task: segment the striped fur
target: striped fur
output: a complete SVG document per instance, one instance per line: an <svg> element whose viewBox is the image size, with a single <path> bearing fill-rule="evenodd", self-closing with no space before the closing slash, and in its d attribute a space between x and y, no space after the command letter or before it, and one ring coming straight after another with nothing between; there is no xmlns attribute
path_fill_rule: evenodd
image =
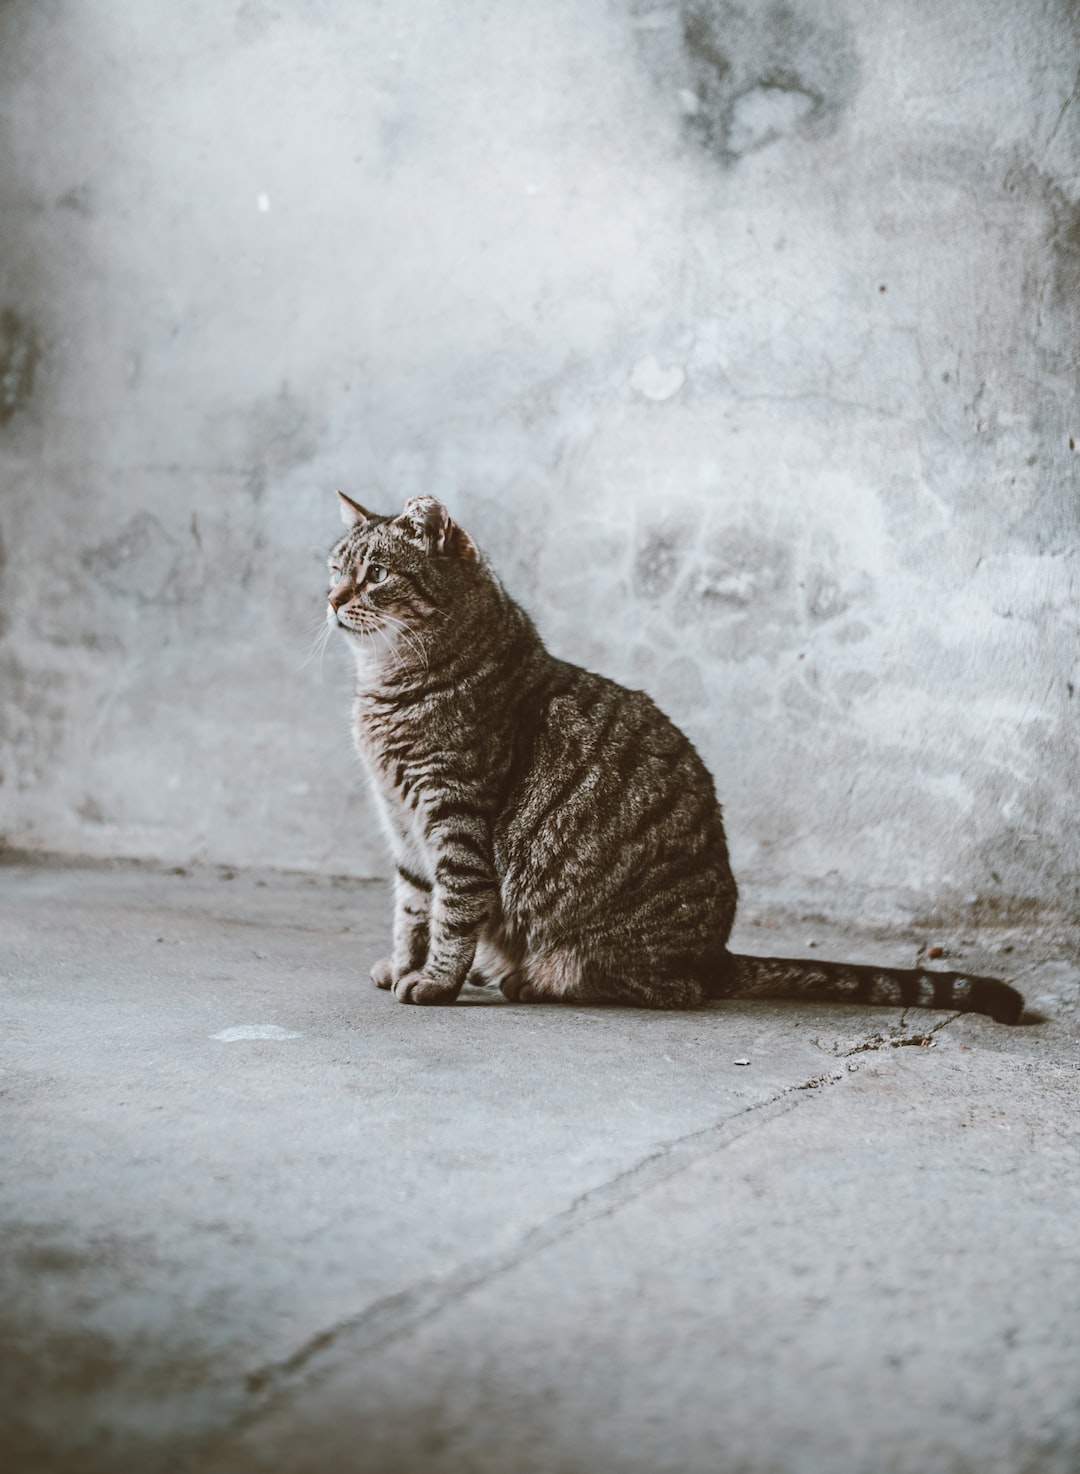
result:
<svg viewBox="0 0 1080 1474"><path fill-rule="evenodd" d="M349 638L357 662L354 738L370 774L396 867L393 954L373 968L373 981L407 1003L452 1002L465 981L495 981L512 1000L616 1001L658 1008L683 1008L724 996L798 997L973 1010L1015 1023L1024 1002L1012 988L993 979L796 960L749 958L726 950L737 902L721 817L710 776L693 746L647 696L549 655L527 614L508 596L474 543L433 497L412 498L398 517L375 516L341 495L346 535L332 552L328 619Z"/></svg>

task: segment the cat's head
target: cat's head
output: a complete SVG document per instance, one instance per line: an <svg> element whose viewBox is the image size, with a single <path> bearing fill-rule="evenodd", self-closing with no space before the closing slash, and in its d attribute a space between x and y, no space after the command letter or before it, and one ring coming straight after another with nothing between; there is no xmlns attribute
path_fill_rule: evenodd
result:
<svg viewBox="0 0 1080 1474"><path fill-rule="evenodd" d="M397 516L373 514L339 491L340 512L347 531L329 554L328 621L359 641L365 633L380 631L389 638L404 631L420 632L443 624L467 596L478 566L478 552L470 537L452 521L446 507L433 496L411 497Z"/></svg>

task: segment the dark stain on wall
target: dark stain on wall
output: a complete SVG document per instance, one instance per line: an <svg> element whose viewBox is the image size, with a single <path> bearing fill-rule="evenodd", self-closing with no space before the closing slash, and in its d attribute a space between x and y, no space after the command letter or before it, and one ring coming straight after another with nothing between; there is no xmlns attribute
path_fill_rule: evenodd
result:
<svg viewBox="0 0 1080 1474"><path fill-rule="evenodd" d="M718 630L725 629L733 636L726 644L714 645L715 650L728 655L737 647L739 654L775 644L777 624L785 628L785 642L797 639L791 605L792 553L785 541L759 533L754 527L741 524L707 532L695 523L667 521L641 529L635 555L635 593L652 603L664 602L682 629L710 630L709 639L715 642Z"/></svg>
<svg viewBox="0 0 1080 1474"><path fill-rule="evenodd" d="M180 576L180 557L176 541L153 514L144 511L136 514L115 535L83 553L80 561L94 579L112 594L136 600L140 604L177 603L186 595Z"/></svg>
<svg viewBox="0 0 1080 1474"><path fill-rule="evenodd" d="M5 610L5 599L4 590L7 555L2 533L0 533L0 638L4 635L8 626L8 620Z"/></svg>
<svg viewBox="0 0 1080 1474"><path fill-rule="evenodd" d="M661 598L670 592L681 567L683 556L692 539L690 528L675 525L649 528L643 532L635 557L635 591L651 601Z"/></svg>
<svg viewBox="0 0 1080 1474"><path fill-rule="evenodd" d="M971 328L975 351L942 356L934 384L936 436L926 442L923 467L935 497L972 529L995 529L1003 550L1058 556L1074 544L1080 531L1080 499L1076 491L1076 465L1068 443L1078 435L1077 373L1080 368L1080 206L1072 180L1060 180L1033 161L1031 145L986 160L965 147L950 160L950 176L967 179L973 213L996 245L1002 268L976 296ZM902 558L908 561L921 540L917 505L901 486L882 483L877 492ZM965 471L958 475L950 443L962 447ZM920 551L911 566L922 564L927 552ZM1071 128L1067 112L1061 133Z"/></svg>
<svg viewBox="0 0 1080 1474"><path fill-rule="evenodd" d="M1080 322L1080 202L1053 176L1043 171L1028 158L1012 164L1005 172L1000 188L1018 214L1042 211L1046 221L1044 240L1046 256L1033 257L1024 284L1024 310L1026 322L1033 316L1041 321L1031 325L1043 328L1036 340L1043 349L1049 345L1043 320L1047 309L1066 325L1063 342L1057 345L1056 362L1046 361L1047 368L1074 368L1078 354L1075 328Z"/></svg>
<svg viewBox="0 0 1080 1474"><path fill-rule="evenodd" d="M254 405L249 412L249 468L246 480L247 488L254 501L259 502L270 485L312 459L319 449L320 436L307 405L296 395L288 383L282 383L277 394Z"/></svg>
<svg viewBox="0 0 1080 1474"><path fill-rule="evenodd" d="M55 775L69 716L67 682L54 670L36 670L26 666L11 649L0 653L0 689L5 695L0 707L0 751L6 749L10 767L6 770L0 769L0 783L13 782L17 788L41 784Z"/></svg>
<svg viewBox="0 0 1080 1474"><path fill-rule="evenodd" d="M766 618L778 605L787 606L787 591L791 582L792 550L779 540L763 535L751 526L733 526L711 533L705 540L704 548L690 569L682 591L683 606L694 608L700 617L713 618L754 611L756 617Z"/></svg>
<svg viewBox="0 0 1080 1474"><path fill-rule="evenodd" d="M1054 819L1061 803L1060 790L1039 776L1024 794L1023 811L1010 822L1001 820L996 832L974 848L972 874L981 877L976 895L967 901L967 925L1019 925L1058 920L1075 925L1080 916L1080 889L1073 846L1060 843L1060 824ZM1065 748L1066 757L1055 764L1061 770L1075 755L1075 741ZM1060 746L1061 734L1055 734L1055 742Z"/></svg>
<svg viewBox="0 0 1080 1474"><path fill-rule="evenodd" d="M813 623L823 623L847 613L850 606L850 595L830 572L820 569L814 569L809 572L805 581L805 606L808 619Z"/></svg>
<svg viewBox="0 0 1080 1474"><path fill-rule="evenodd" d="M1080 312L1080 202L1068 200L1061 188L1051 190L1048 202L1050 207L1052 226L1050 240L1054 268L1053 273L1054 305L1060 310L1073 314Z"/></svg>
<svg viewBox="0 0 1080 1474"><path fill-rule="evenodd" d="M798 0L741 5L729 0L679 0L659 8L641 0L633 0L635 29L641 51L660 91L680 113L686 134L727 166L790 133L805 137L826 136L854 97L858 86L858 64L850 23L839 11Z"/></svg>
<svg viewBox="0 0 1080 1474"><path fill-rule="evenodd" d="M1069 444L1075 441L1078 423L1075 387L1080 366L1080 205L1072 181L1061 181L1028 159L1015 163L1004 175L1003 192L1021 221L1044 219L1041 249L1029 250L1014 332L1014 376L1019 387L1016 396L1026 412L1037 454L1026 462L1025 470L1033 473L1019 482L1029 487L1026 499L1019 505L1013 476L1004 490L1010 499L1009 538L1041 552L1057 552L1075 541L1080 528L1080 508ZM1058 392L1026 392L1026 384L1047 385L1047 378L1061 387ZM1080 138L1080 128L1066 117L1066 124Z"/></svg>
<svg viewBox="0 0 1080 1474"><path fill-rule="evenodd" d="M0 312L0 425L6 424L17 412L28 404L33 394L35 375L40 355L36 332L27 319L12 309L8 308Z"/></svg>
<svg viewBox="0 0 1080 1474"><path fill-rule="evenodd" d="M83 218L91 218L96 214L93 192L89 185L81 184L71 187L58 197L55 202L57 208L65 210Z"/></svg>

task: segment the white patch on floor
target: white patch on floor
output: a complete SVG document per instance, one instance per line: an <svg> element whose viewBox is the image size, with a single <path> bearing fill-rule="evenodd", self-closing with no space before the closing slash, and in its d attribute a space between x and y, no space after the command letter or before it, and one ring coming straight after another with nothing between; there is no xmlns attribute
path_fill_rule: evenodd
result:
<svg viewBox="0 0 1080 1474"><path fill-rule="evenodd" d="M215 1040L222 1042L234 1042L250 1040L286 1040L302 1037L301 1033L290 1031L273 1024L246 1024L227 1028L211 1036Z"/></svg>

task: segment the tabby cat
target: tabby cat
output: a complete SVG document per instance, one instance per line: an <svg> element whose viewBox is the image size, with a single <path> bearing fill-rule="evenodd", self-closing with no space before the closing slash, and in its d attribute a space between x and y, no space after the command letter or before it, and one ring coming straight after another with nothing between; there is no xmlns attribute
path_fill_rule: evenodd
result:
<svg viewBox="0 0 1080 1474"><path fill-rule="evenodd" d="M466 982L495 982L516 1001L611 1001L656 1008L685 1008L728 995L809 998L975 1011L1014 1024L1024 999L1003 981L963 974L736 955L726 950L737 897L713 783L693 745L646 695L550 655L527 614L508 595L471 538L433 496L412 497L398 516L374 515L338 492L347 532L331 553L328 618L350 641L356 663L355 740L368 769L396 864L393 955L375 964L371 980L406 1003L450 1003Z"/></svg>

